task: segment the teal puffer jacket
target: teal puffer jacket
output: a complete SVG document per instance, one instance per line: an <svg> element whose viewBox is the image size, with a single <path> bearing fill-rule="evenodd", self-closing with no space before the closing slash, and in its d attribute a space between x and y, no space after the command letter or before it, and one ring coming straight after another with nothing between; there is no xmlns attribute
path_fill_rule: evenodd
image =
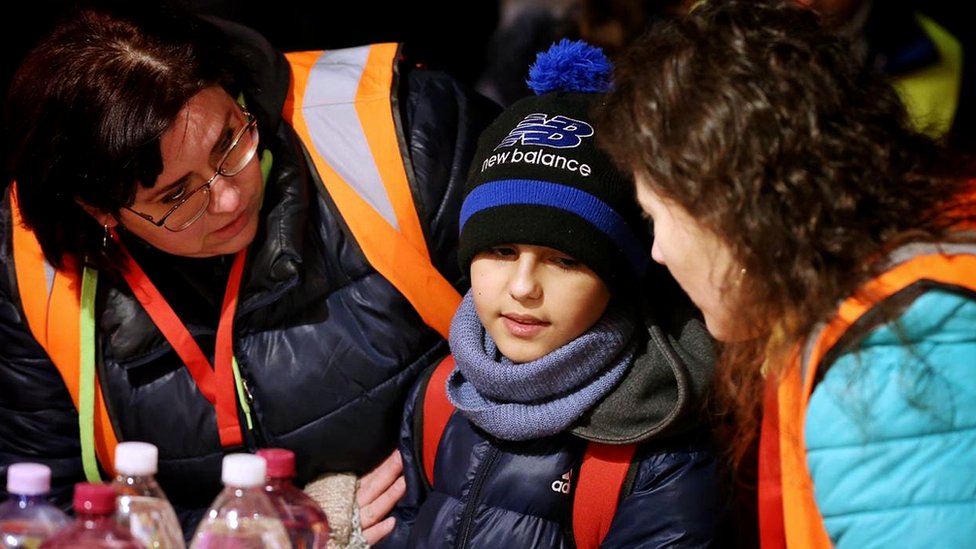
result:
<svg viewBox="0 0 976 549"><path fill-rule="evenodd" d="M897 320L872 329L860 342L856 349L837 358L811 396L805 428L809 467L814 483L816 500L831 538L837 548L902 547L972 547L976 540L976 296L931 288L910 303Z"/></svg>

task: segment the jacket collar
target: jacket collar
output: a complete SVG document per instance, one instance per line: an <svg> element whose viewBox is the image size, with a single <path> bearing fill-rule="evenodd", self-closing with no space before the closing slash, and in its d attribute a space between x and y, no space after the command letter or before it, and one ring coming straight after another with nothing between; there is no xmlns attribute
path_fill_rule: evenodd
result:
<svg viewBox="0 0 976 549"><path fill-rule="evenodd" d="M709 386L715 363L714 344L698 311L669 275L662 273L656 283L646 282L641 287L651 289L642 296L642 309L647 335L646 344L617 388L587 413L572 430L573 434L583 439L612 444L632 443L686 432L703 424L702 401ZM663 269L656 265L651 271Z"/></svg>

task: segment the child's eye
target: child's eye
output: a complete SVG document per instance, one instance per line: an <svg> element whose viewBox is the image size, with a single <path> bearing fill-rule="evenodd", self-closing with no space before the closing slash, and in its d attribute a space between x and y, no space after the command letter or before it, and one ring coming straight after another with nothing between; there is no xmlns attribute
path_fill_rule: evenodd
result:
<svg viewBox="0 0 976 549"><path fill-rule="evenodd" d="M499 258L514 258L517 254L514 248L503 246L497 246L489 249L488 252L493 256Z"/></svg>
<svg viewBox="0 0 976 549"><path fill-rule="evenodd" d="M573 269L577 268L581 265L580 261L570 257L559 256L555 256L551 258L552 262L558 266L565 269Z"/></svg>

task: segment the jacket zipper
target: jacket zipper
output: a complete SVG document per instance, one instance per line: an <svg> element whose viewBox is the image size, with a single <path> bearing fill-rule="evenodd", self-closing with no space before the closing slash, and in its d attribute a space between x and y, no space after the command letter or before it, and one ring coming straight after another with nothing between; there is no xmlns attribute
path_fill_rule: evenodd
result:
<svg viewBox="0 0 976 549"><path fill-rule="evenodd" d="M253 395L245 378L241 374L236 358L232 358L235 378L238 383L237 391L238 393L239 403L246 420L246 427L248 431L254 431L250 405L253 401Z"/></svg>
<svg viewBox="0 0 976 549"><path fill-rule="evenodd" d="M493 445L489 445L489 450L483 462L484 464L480 469L475 479L466 504L461 523L462 528L459 540L458 549L462 549L466 547L471 533L473 519L482 487L500 451Z"/></svg>
<svg viewBox="0 0 976 549"><path fill-rule="evenodd" d="M238 408L243 415L243 421L241 425L242 443L245 448L252 451L265 446L265 440L264 435L254 416L253 404L254 400L253 393L243 367L238 364L235 356L233 361Z"/></svg>

